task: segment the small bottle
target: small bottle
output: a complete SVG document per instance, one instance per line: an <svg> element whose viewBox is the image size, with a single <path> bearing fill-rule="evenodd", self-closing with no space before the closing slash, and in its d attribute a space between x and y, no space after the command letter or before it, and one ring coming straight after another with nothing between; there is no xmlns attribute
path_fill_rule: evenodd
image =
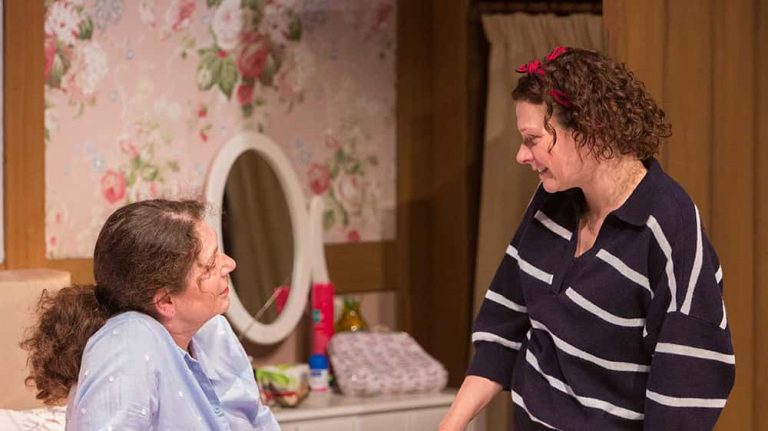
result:
<svg viewBox="0 0 768 431"><path fill-rule="evenodd" d="M368 329L368 325L360 313L360 304L358 300L347 296L344 300L344 305L341 317L336 324L335 331L340 332L351 331L349 332L364 331Z"/></svg>
<svg viewBox="0 0 768 431"><path fill-rule="evenodd" d="M310 387L313 392L329 392L329 367L328 358L323 354L312 354L309 359L309 366L310 370L309 383Z"/></svg>

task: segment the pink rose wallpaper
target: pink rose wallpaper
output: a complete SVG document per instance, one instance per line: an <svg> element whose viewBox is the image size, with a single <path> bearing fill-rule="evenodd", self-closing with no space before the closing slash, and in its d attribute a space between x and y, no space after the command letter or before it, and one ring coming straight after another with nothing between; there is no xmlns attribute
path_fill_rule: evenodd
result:
<svg viewBox="0 0 768 431"><path fill-rule="evenodd" d="M156 197L196 197L202 192L208 167L219 148L242 129L260 130L280 145L290 160L307 196L320 195L325 203L323 222L326 243L386 240L395 236L395 30L396 0L45 0L45 62L46 218L47 254L49 258L90 258L100 225L113 210L129 202Z"/></svg>

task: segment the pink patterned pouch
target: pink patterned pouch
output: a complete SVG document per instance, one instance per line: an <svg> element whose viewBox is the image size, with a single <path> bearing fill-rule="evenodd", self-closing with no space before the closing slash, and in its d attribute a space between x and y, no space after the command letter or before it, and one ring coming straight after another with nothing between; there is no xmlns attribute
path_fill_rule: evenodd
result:
<svg viewBox="0 0 768 431"><path fill-rule="evenodd" d="M447 372L441 364L427 353L411 336L404 332L379 333L375 332L342 332L334 335L328 346L328 351L336 381L341 391L346 395L369 396L384 394L394 394L438 391L444 388L447 382Z"/></svg>

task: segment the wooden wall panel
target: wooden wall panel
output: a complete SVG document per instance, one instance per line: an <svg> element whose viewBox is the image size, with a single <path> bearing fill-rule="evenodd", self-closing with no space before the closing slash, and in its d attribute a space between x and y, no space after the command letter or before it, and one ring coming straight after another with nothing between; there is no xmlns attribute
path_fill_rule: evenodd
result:
<svg viewBox="0 0 768 431"><path fill-rule="evenodd" d="M763 80L768 74L768 53L764 44L768 37L768 0L703 0L689 1L661 0L648 3L637 0L604 0L604 18L609 40L609 52L629 65L646 84L668 114L673 126L673 135L661 158L668 172L686 188L700 208L704 223L724 266L725 296L737 359L736 384L717 427L722 430L768 429L768 412L763 412L768 399L768 372L757 367L768 359L768 348L755 336L768 328L768 295L765 291L768 280L768 250L764 245L768 234L761 221L768 219L768 120L765 107L768 103L768 91ZM660 98L657 85L660 70L663 84Z"/></svg>
<svg viewBox="0 0 768 431"><path fill-rule="evenodd" d="M393 260L388 251L407 244L404 238L386 241L354 244L332 244L325 247L326 258L330 276L338 293L349 293L373 291L394 290L398 289L399 283L397 277L402 273L397 265L401 263ZM65 270L71 274L72 282L76 284L93 284L93 259L59 259L57 260L46 260L44 264L46 268ZM407 231L407 225L403 225L398 227L402 231Z"/></svg>
<svg viewBox="0 0 768 431"><path fill-rule="evenodd" d="M714 208L710 230L713 243L720 257L724 273L725 298L737 361L736 383L719 425L722 430L753 430L754 360L753 300L754 296L753 256L755 174L753 164L755 143L754 106L754 9L752 0L716 0L714 11L713 99L712 110L715 119L713 131L714 147L712 203Z"/></svg>
<svg viewBox="0 0 768 431"><path fill-rule="evenodd" d="M404 271L399 277L398 320L402 328L409 331L427 351L444 364L449 373L449 385L458 386L462 381L467 364L469 332L471 317L471 295L477 223L479 143L471 140L469 135L467 46L468 40L468 0L415 0L399 3L398 46L398 219L405 218L406 230L398 230L398 237L404 241L390 254Z"/></svg>
<svg viewBox="0 0 768 431"><path fill-rule="evenodd" d="M606 30L608 52L613 56L622 60L645 85L657 102L661 103L664 99L664 63L657 60L665 52L665 39L667 22L665 0L630 1L604 0L603 13ZM660 162L664 165L666 157L663 151L658 156Z"/></svg>
<svg viewBox="0 0 768 431"><path fill-rule="evenodd" d="M664 66L664 92L667 96L664 101L663 106L672 125L673 135L665 149L666 171L682 184L697 204L705 227L711 226L711 167L713 146L712 89L712 60L713 37L711 32L713 17L712 0L704 0L693 2L671 1L668 5L668 27L666 51Z"/></svg>
<svg viewBox="0 0 768 431"><path fill-rule="evenodd" d="M4 74L5 192L5 214L6 268L11 269L22 267L40 267L44 265L45 234L44 229L44 188L43 81L44 62L43 55L43 1L6 1L4 12Z"/></svg>
<svg viewBox="0 0 768 431"><path fill-rule="evenodd" d="M468 28L468 0L433 0L432 55L432 109L433 113L431 162L432 168L432 199L429 222L433 240L429 262L430 284L422 287L430 292L429 301L420 305L422 310L431 309L424 324L429 325L427 347L449 370L449 384L458 386L463 379L467 363L470 317L474 254L474 239L477 227L468 210L477 208L476 196L471 196L470 172L478 161L471 149L468 127L468 77L467 54Z"/></svg>
<svg viewBox="0 0 768 431"><path fill-rule="evenodd" d="M755 234L754 238L755 250L754 260L755 268L755 330L755 367L754 430L768 430L768 361L768 344L765 340L765 334L768 334L768 129L768 83L764 80L768 75L768 7L768 0L758 0L756 15L757 19L755 60L756 72L754 81L756 86L755 91L757 98L755 106L756 141L755 174L756 178L755 203Z"/></svg>
<svg viewBox="0 0 768 431"><path fill-rule="evenodd" d="M420 323L421 305L429 302L429 294L424 287L429 285L428 274L430 232L428 228L429 212L429 197L431 186L431 171L429 159L431 148L432 119L431 100L431 47L432 7L429 1L398 2L397 121L398 160L397 185L398 213L398 240L387 254L389 264L400 269L395 279L398 290L397 310L399 328L412 333L419 341L428 338L427 328Z"/></svg>

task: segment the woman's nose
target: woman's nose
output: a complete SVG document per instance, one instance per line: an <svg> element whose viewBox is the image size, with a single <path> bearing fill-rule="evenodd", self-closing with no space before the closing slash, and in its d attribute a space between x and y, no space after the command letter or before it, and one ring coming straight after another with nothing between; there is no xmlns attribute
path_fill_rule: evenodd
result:
<svg viewBox="0 0 768 431"><path fill-rule="evenodd" d="M516 157L516 161L521 164L526 164L530 162L531 160L531 152L529 148L525 145L521 144L517 152Z"/></svg>
<svg viewBox="0 0 768 431"><path fill-rule="evenodd" d="M226 260L224 265L223 265L226 269L227 273L234 271L237 265L235 260L229 256L225 254L223 256Z"/></svg>

